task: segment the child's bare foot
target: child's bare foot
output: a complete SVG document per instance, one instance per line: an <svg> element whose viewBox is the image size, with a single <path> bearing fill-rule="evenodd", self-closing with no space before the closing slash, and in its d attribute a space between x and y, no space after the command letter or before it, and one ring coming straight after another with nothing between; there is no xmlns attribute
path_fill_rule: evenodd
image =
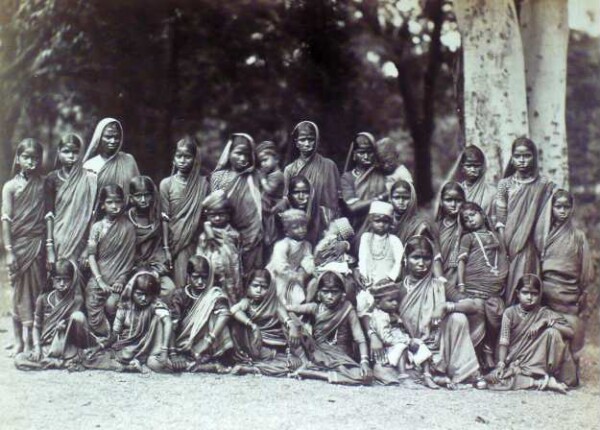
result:
<svg viewBox="0 0 600 430"><path fill-rule="evenodd" d="M398 379L400 380L404 380L409 378L410 376L406 373L402 372L398 374Z"/></svg>
<svg viewBox="0 0 600 430"><path fill-rule="evenodd" d="M426 387L427 387L431 389L438 389L441 387L435 383L434 380L431 375L427 374L426 374L424 375L423 376L423 381Z"/></svg>
<svg viewBox="0 0 600 430"><path fill-rule="evenodd" d="M457 389L456 383L455 385L448 376L436 376L434 378L433 376L433 381L438 385L444 387L445 387L450 390L454 390Z"/></svg>
<svg viewBox="0 0 600 430"><path fill-rule="evenodd" d="M548 378L548 382L546 388L549 390L558 392L562 394L567 394L568 390L568 388L566 384L559 382L552 376Z"/></svg>

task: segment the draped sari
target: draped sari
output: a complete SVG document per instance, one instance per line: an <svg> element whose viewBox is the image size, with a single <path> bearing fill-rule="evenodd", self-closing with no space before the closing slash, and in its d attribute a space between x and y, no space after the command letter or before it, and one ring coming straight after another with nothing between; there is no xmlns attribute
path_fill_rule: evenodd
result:
<svg viewBox="0 0 600 430"><path fill-rule="evenodd" d="M315 123L308 121L303 121L296 126L294 131L302 124L308 124L314 129L316 138L315 147L315 152L306 160L299 157L285 167L284 172L285 188L284 195L287 195L287 191L290 179L295 176L302 175L308 179L314 192L314 197L317 206L324 206L331 210L335 215L339 214L340 182L340 177L338 169L335 163L331 160L322 156L316 152L320 143L319 130Z"/></svg>
<svg viewBox="0 0 600 430"><path fill-rule="evenodd" d="M410 190L410 199L406 211L400 215L394 213L392 228L390 233L394 234L400 239L403 244L411 237L417 235L424 235L428 237L432 240L436 239L434 232L435 230L431 223L426 217L419 213L416 192L414 186L411 182L403 181L409 184ZM395 188L393 184L389 193L389 200L391 200L391 190Z"/></svg>
<svg viewBox="0 0 600 430"><path fill-rule="evenodd" d="M123 143L123 130L120 122L113 118L103 118L97 125L91 140L90 145L83 159L83 168L91 171L97 175L97 189L99 190L103 187L110 184L118 184L128 195L129 183L132 178L140 175L137 164L133 156L127 153L121 151ZM97 153L101 144L102 134L107 125L115 123L121 132L121 139L118 150L109 158L104 160L102 156Z"/></svg>
<svg viewBox="0 0 600 430"><path fill-rule="evenodd" d="M210 184L211 192L218 190L224 190L233 208L232 220L231 224L241 234L242 250L242 270L244 274L256 269L260 269L263 264L263 248L262 201L260 183L256 169L256 163L254 141L249 135L238 133L233 136L243 137L248 143L252 152L251 164L247 169L241 172L235 172L231 166L229 160L233 147L233 138L228 142L213 173L210 177Z"/></svg>

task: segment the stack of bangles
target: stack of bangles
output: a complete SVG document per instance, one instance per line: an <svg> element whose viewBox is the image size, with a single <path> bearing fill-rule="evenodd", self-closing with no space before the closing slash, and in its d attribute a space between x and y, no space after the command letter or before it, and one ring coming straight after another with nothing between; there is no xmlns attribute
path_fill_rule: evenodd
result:
<svg viewBox="0 0 600 430"><path fill-rule="evenodd" d="M47 239L46 241L46 245L47 249L49 247L53 247L54 245L54 240L52 239Z"/></svg>
<svg viewBox="0 0 600 430"><path fill-rule="evenodd" d="M369 357L367 356L361 356L360 364L362 365L363 364L367 364L368 366L369 362Z"/></svg>
<svg viewBox="0 0 600 430"><path fill-rule="evenodd" d="M450 313L455 311L456 305L456 304L452 302L448 302L446 303L447 311Z"/></svg>

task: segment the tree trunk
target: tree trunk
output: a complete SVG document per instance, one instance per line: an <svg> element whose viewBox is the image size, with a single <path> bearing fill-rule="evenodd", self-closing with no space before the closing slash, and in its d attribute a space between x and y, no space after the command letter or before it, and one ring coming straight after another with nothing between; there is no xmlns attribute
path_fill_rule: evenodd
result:
<svg viewBox="0 0 600 430"><path fill-rule="evenodd" d="M569 32L567 10L567 0L526 0L522 3L520 16L523 47L524 51L530 137L539 147L541 170L561 187L568 187L569 172L565 114L566 96L567 52Z"/></svg>
<svg viewBox="0 0 600 430"><path fill-rule="evenodd" d="M504 166L509 159L511 142L517 137L528 135L528 119L525 86L524 59L519 25L513 0L455 0L454 8L462 39L464 88L465 143L479 146L486 155L491 179L499 179Z"/></svg>

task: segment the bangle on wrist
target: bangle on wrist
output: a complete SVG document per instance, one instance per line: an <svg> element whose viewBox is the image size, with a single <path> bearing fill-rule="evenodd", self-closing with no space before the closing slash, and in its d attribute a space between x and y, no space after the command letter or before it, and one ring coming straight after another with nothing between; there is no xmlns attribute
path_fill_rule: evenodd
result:
<svg viewBox="0 0 600 430"><path fill-rule="evenodd" d="M496 365L496 367L499 367L504 368L506 366L505 362L501 361L499 361Z"/></svg>
<svg viewBox="0 0 600 430"><path fill-rule="evenodd" d="M4 247L7 252L11 252L13 249L14 248L10 245L5 245L5 247Z"/></svg>

